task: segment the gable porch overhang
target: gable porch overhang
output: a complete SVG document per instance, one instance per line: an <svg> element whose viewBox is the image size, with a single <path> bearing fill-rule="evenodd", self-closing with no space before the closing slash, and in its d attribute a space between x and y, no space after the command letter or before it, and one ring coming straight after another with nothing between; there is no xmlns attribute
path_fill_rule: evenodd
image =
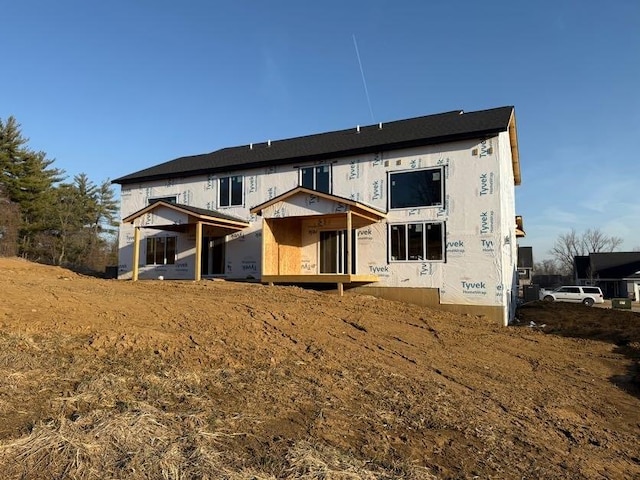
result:
<svg viewBox="0 0 640 480"><path fill-rule="evenodd" d="M123 223L134 224L133 281L138 281L139 266L140 228L187 233L195 233L196 251L194 280L199 281L201 276L202 242L203 236L222 237L242 230L249 227L249 223L241 219L226 215L216 211L162 201L157 201L134 213L124 218Z"/></svg>
<svg viewBox="0 0 640 480"><path fill-rule="evenodd" d="M263 216L262 239L262 274L261 281L267 283L337 283L340 293L344 284L361 284L379 281L378 275L363 274L353 271L353 230L365 227L378 222L387 217L385 213L356 201L302 187L297 187L251 209L251 213ZM318 260L310 267L306 267L302 249L307 248L319 253L321 230L344 231L346 236L344 243L345 268L342 272L320 273Z"/></svg>

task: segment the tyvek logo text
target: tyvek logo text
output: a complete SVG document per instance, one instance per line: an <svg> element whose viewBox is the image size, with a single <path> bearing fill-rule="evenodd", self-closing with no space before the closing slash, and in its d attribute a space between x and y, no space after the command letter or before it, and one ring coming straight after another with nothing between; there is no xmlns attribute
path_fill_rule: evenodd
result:
<svg viewBox="0 0 640 480"><path fill-rule="evenodd" d="M464 294L477 295L487 295L487 290L486 283L483 281L470 282L465 280L461 281L462 290Z"/></svg>

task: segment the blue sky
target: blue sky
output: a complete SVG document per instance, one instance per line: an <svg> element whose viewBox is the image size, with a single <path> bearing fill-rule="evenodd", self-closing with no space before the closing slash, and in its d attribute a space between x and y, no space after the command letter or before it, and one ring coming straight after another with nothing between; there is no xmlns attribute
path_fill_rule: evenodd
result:
<svg viewBox="0 0 640 480"><path fill-rule="evenodd" d="M112 0L104 3L81 0L0 0L2 60L0 79L0 119L15 115L31 148L44 151L70 176L83 172L96 182L118 177L180 156L208 152L219 148L317 133L459 109L470 111L508 105L516 107L523 181L517 189L517 212L524 216L527 237L520 244L533 246L535 261L543 259L559 233L593 227L624 239L623 251L640 246L640 153L640 1L616 0L606 3L590 0L521 2L507 1L298 1ZM367 98L353 40L355 35L371 104Z"/></svg>

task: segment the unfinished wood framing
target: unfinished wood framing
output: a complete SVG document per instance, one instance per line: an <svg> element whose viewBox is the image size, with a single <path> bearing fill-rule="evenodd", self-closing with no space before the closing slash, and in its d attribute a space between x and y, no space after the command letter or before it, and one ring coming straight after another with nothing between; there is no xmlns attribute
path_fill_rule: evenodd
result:
<svg viewBox="0 0 640 480"><path fill-rule="evenodd" d="M352 212L348 211L346 215L346 229L347 239L345 247L346 248L347 268L347 274L351 276L352 270L352 234L353 236L352 227ZM342 286L341 284L340 284L340 291Z"/></svg>
<svg viewBox="0 0 640 480"><path fill-rule="evenodd" d="M133 263L133 267L132 280L137 282L139 274L139 261L140 239L140 227L136 226L134 229L134 244Z"/></svg>
<svg viewBox="0 0 640 480"><path fill-rule="evenodd" d="M262 283L335 283L342 292L344 284L359 283L371 283L380 280L376 275L359 275L354 272L352 262L354 229L365 227L379 221L385 217L384 213L363 205L351 200L299 187L252 209L251 212L264 215L262 233ZM347 232L343 238L345 262L344 271L339 273L320 273L320 234L324 231L332 231ZM306 209L294 200L297 195L316 196L333 203L333 207L323 213ZM286 217L280 216L290 208L298 214Z"/></svg>
<svg viewBox="0 0 640 480"><path fill-rule="evenodd" d="M203 226L201 221L196 221L196 239L195 237L196 244L196 251L195 272L195 276L194 280L198 282L201 278L202 264L201 265L202 255L202 234Z"/></svg>
<svg viewBox="0 0 640 480"><path fill-rule="evenodd" d="M140 249L140 228L156 230L179 232L195 232L195 239L194 280L200 281L202 272L202 265L203 235L222 237L240 231L249 226L248 222L221 214L217 212L185 205L169 203L162 201L153 203L125 218L122 222L134 224L134 238L133 259L132 280L137 281L139 277ZM151 215L152 221L148 223L145 219L145 215ZM155 217L158 212L163 214Z"/></svg>
<svg viewBox="0 0 640 480"><path fill-rule="evenodd" d="M335 283L341 291L345 283L371 283L379 280L376 275L358 275L353 271L352 260L353 231L379 221L385 217L384 213L355 201L325 193L298 187L251 209L251 213L263 215L262 238L262 283ZM320 235L321 231L346 231L344 243L346 271L339 273L320 273ZM310 208L311 202L300 202L301 198L314 199L321 198L325 203L320 211ZM290 210L297 212L290 216L281 216Z"/></svg>

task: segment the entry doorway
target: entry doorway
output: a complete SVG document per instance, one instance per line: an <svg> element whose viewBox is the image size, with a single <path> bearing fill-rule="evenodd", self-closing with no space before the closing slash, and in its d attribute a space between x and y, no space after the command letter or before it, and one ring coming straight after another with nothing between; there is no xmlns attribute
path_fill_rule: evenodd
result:
<svg viewBox="0 0 640 480"><path fill-rule="evenodd" d="M319 274L347 274L347 250L346 246L347 238L347 230L334 230L329 231L319 231ZM356 275L356 232L352 229L351 262L351 273Z"/></svg>
<svg viewBox="0 0 640 480"><path fill-rule="evenodd" d="M207 276L224 275L225 271L225 247L226 243L224 237L205 237L203 239L203 244L201 266L202 275Z"/></svg>

